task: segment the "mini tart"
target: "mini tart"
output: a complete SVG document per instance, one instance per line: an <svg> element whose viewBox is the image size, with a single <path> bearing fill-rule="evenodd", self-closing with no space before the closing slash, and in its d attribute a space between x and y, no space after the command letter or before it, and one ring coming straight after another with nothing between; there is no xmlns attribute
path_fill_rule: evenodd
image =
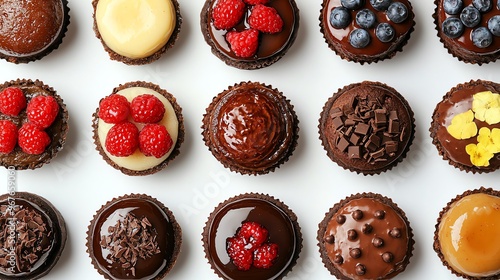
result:
<svg viewBox="0 0 500 280"><path fill-rule="evenodd" d="M101 42L105 50L109 55L110 59L122 62L129 65L142 65L151 63L159 59L168 49L172 48L178 38L180 32L182 21L179 4L177 0L142 0L138 1L128 0L93 0L92 3L94 11L93 16L93 28L96 36ZM130 18L136 19L131 22Z"/></svg>
<svg viewBox="0 0 500 280"><path fill-rule="evenodd" d="M319 137L330 159L345 169L365 175L379 174L391 169L405 158L414 138L415 128L413 111L403 96L393 88L378 82L365 81L360 83L356 83L345 86L328 99L321 113L319 121Z"/></svg>
<svg viewBox="0 0 500 280"><path fill-rule="evenodd" d="M38 279L46 276L58 261L64 249L67 238L67 232L65 222L59 211L48 201L44 198L34 194L25 192L18 192L12 195L8 194L0 195L0 205L1 211L0 226L1 230L8 234L0 236L0 240L3 245L0 255L0 278L7 280L16 279ZM15 235L17 239L13 245L10 237ZM10 256L16 256L16 260L12 260ZM11 243L15 249L11 250ZM15 224L15 229L10 228Z"/></svg>
<svg viewBox="0 0 500 280"><path fill-rule="evenodd" d="M298 120L291 104L280 91L269 86L256 82L242 82L230 87L216 96L206 110L203 120L202 129L202 134L206 145L218 161L231 170L242 174L255 175L267 174L288 160L297 145L298 135Z"/></svg>
<svg viewBox="0 0 500 280"><path fill-rule="evenodd" d="M96 270L107 279L113 280L124 279L152 279L156 280L163 279L169 272L175 264L180 251L182 240L182 231L173 214L168 208L156 199L144 194L131 194L115 198L107 203L98 210L88 228L87 235L87 251ZM119 243L125 243L125 247ZM123 242L128 240L133 242Z"/></svg>
<svg viewBox="0 0 500 280"><path fill-rule="evenodd" d="M500 84L488 81L480 80L472 80L469 82L459 84L452 88L445 94L441 102L437 104L432 116L432 120L430 128L430 135L433 143L437 148L439 155L451 165L463 171L475 173L485 173L497 170L500 166L500 158L498 153L494 153L487 166L477 166L472 163L471 156L467 152L467 145L475 145L479 143L477 134L467 139L456 139L448 132L448 128L451 124L454 117L473 109L473 101L476 94L481 92L490 91L493 93L500 93ZM471 114L474 117L468 121L474 123L478 131L484 127L492 131L500 128L500 124L488 124L487 122L481 121Z"/></svg>
<svg viewBox="0 0 500 280"><path fill-rule="evenodd" d="M439 214L434 235L434 249L443 263L453 274L466 279L486 279L490 280L499 279L500 275L500 236L497 232L500 232L500 192L489 188L482 187L479 189L466 191L462 194L458 195L447 204Z"/></svg>
<svg viewBox="0 0 500 280"><path fill-rule="evenodd" d="M391 279L405 270L411 258L414 244L412 229L406 215L390 198L374 193L360 193L346 198L337 203L327 212L325 217L320 224L317 237L320 255L325 266L335 277L342 280L357 279Z"/></svg>
<svg viewBox="0 0 500 280"><path fill-rule="evenodd" d="M401 22L396 23L390 20L387 15L387 9L378 11L371 5L369 0L363 1L363 6L358 9L347 9L350 16L350 22L345 28L334 28L330 22L330 18L332 10L338 7L342 7L341 0L323 0L320 12L319 21L320 30L328 46L339 56L344 60L356 62L362 64L367 63L369 64L394 57L398 52L402 52L403 48L409 40L415 26L414 15L411 3L407 0L395 0L392 2L398 2L404 5L407 10L407 17ZM350 43L349 36L352 30L362 29L367 31L371 41L364 47L353 47ZM360 11L366 9L374 13L376 19L374 26L367 28L361 27L356 21L356 16ZM390 24L394 31L394 37L388 41L384 42L376 37L376 29L379 24Z"/></svg>
<svg viewBox="0 0 500 280"><path fill-rule="evenodd" d="M202 238L205 254L208 261L212 268L218 276L224 279L281 279L288 274L296 263L302 248L302 236L296 215L282 202L268 195L252 193L247 193L230 198L219 204L209 216L203 231ZM226 250L226 239L234 235L244 222L254 222L258 223L268 230L269 241L278 245L278 257L270 268L257 268L252 266L248 271L238 270L230 259Z"/></svg>
<svg viewBox="0 0 500 280"><path fill-rule="evenodd" d="M42 58L57 48L61 44L67 30L70 20L68 4L67 0L33 0L29 1L9 0L0 0L0 11L2 26L0 29L0 58L1 58L13 63L28 63Z"/></svg>
<svg viewBox="0 0 500 280"><path fill-rule="evenodd" d="M496 61L500 56L500 37L493 35L492 38L492 43L486 47L478 47L473 43L471 35L473 31L481 27L488 28L488 20L494 16L500 15L500 11L497 7L497 1L492 1L492 7L489 11L480 13L481 18L480 23L472 28L467 27L463 25L464 29L463 33L455 38L446 35L443 31L443 23L446 19L451 18L460 19L460 14L463 9L462 9L456 14L450 14L446 13L443 4L444 0L434 0L435 9L433 15L435 27L438 36L441 42L450 54L457 59L466 63L476 64L480 65ZM472 6L472 0L463 0L463 7Z"/></svg>
<svg viewBox="0 0 500 280"><path fill-rule="evenodd" d="M45 129L51 141L42 154L27 154L17 145L11 153L7 154L0 153L0 164L7 168L12 166L17 170L36 169L51 161L63 147L65 143L68 130L69 115L62 98L56 92L53 88L38 80L33 81L24 79L19 79L0 84L0 92L9 87L17 87L21 89L25 96L28 104L32 98L40 95L45 96L52 96L57 102L59 106L59 112L53 123ZM12 121L19 129L24 123L28 122L26 108L20 112L19 116L10 116L0 113L0 119Z"/></svg>
<svg viewBox="0 0 500 280"><path fill-rule="evenodd" d="M134 154L127 157L117 157L110 154L106 149L104 145L107 133L113 125L105 122L98 117L99 106L93 116L93 121L92 125L94 134L94 141L96 149L107 163L116 169L127 175L136 176L150 175L164 169L180 152L180 147L184 140L184 128L182 110L178 104L174 96L157 85L151 83L140 81L129 82L114 88L111 94L120 94L125 96L129 102L136 96L144 94L152 94L160 99L165 106L166 111L164 117L159 123L167 128L167 130L172 138L173 142L172 148L162 158L156 158L153 156L146 156L137 149ZM129 117L129 121L133 123L140 129L145 125L136 123Z"/></svg>
<svg viewBox="0 0 500 280"><path fill-rule="evenodd" d="M250 70L258 69L270 66L282 58L293 44L297 36L299 25L299 10L294 0L271 0L264 5L274 8L283 20L283 27L281 32L271 34L259 32L259 46L256 54L248 58L243 58L238 56L231 50L230 46L224 37L228 31L242 31L248 28L246 20L251 13L253 6L246 4L246 11L241 21L233 28L226 30L219 30L213 26L212 12L218 0L206 0L200 14L200 21L201 31L207 44L211 47L212 53L221 60L228 65L239 69Z"/></svg>

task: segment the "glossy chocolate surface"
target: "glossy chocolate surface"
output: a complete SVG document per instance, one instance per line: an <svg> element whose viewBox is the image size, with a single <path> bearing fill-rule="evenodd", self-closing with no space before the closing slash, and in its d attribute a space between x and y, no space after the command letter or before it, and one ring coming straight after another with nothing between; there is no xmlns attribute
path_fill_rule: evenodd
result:
<svg viewBox="0 0 500 280"><path fill-rule="evenodd" d="M300 250L297 244L300 244L301 240L293 221L289 217L285 211L269 201L259 198L243 197L219 207L212 215L213 219L207 223L205 231L207 242L205 249L210 262L219 275L225 279L251 280L256 279L280 279L288 272L289 268L295 261L296 256ZM226 250L226 238L233 236L242 223L247 221L259 223L269 231L269 242L274 243L278 245L278 257L273 265L268 269L263 269L252 267L247 271L240 271L231 261Z"/></svg>
<svg viewBox="0 0 500 280"><path fill-rule="evenodd" d="M91 256L97 263L102 272L105 273L108 279L152 279L162 273L170 266L176 246L174 227L166 213L158 206L151 201L138 198L124 198L108 205L96 216L91 228L89 232L92 237L92 249ZM111 260L110 251L101 247L101 237L109 235L108 228L116 225L118 221L123 221L127 214L132 214L140 220L145 217L148 219L155 234L160 253L154 254L150 257L145 259L138 257L136 265L125 269L120 262L115 262Z"/></svg>

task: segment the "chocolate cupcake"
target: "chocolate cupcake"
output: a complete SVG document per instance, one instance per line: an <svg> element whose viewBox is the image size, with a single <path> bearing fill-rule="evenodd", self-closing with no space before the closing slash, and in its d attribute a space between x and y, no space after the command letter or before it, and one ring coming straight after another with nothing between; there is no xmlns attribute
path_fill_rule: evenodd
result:
<svg viewBox="0 0 500 280"><path fill-rule="evenodd" d="M131 194L115 198L107 203L98 210L88 228L86 246L92 262L96 270L107 279L113 280L122 279L152 279L156 280L163 279L173 267L180 252L182 240L182 231L172 212L158 200L143 194Z"/></svg>
<svg viewBox="0 0 500 280"><path fill-rule="evenodd" d="M93 0L92 3L94 11L93 16L94 23L93 28L96 36L101 42L106 52L108 52L110 59L122 62L129 65L140 65L152 63L157 60L169 49L175 44L180 32L182 21L179 4L177 0L136 1L131 0L121 1L117 4L112 0Z"/></svg>
<svg viewBox="0 0 500 280"><path fill-rule="evenodd" d="M405 270L411 258L414 244L412 229L405 214L391 199L375 193L362 193L353 195L342 200L333 206L319 225L317 240L322 261L331 274L341 280L358 279L391 279Z"/></svg>
<svg viewBox="0 0 500 280"><path fill-rule="evenodd" d="M361 64L368 63L375 63L382 60L391 58L401 51L408 41L415 27L414 15L411 3L407 0L373 0L367 1L323 0L320 13L320 30L326 42L331 49L344 60L356 62Z"/></svg>
<svg viewBox="0 0 500 280"><path fill-rule="evenodd" d="M435 8L433 16L437 35L444 46L452 56L463 62L477 64L479 65L497 60L500 56L500 7L497 1L491 1L461 0L457 1L441 0L434 0Z"/></svg>
<svg viewBox="0 0 500 280"><path fill-rule="evenodd" d="M107 163L124 174L137 176L153 174L165 168L180 152L180 147L184 139L184 129L182 111L173 95L156 85L148 82L138 81L129 82L114 88L111 94L101 100L99 106L93 116L93 123L94 141L96 148Z"/></svg>
<svg viewBox="0 0 500 280"><path fill-rule="evenodd" d="M256 82L242 82L230 87L217 95L207 109L203 119L202 134L206 145L212 153L214 157L230 170L243 174L261 175L271 172L288 160L297 145L298 133L298 120L291 104L280 91L269 86Z"/></svg>
<svg viewBox="0 0 500 280"><path fill-rule="evenodd" d="M54 89L37 80L18 79L0 84L0 165L7 167L12 167L17 170L36 169L51 161L64 146L68 129L68 113L64 102Z"/></svg>
<svg viewBox="0 0 500 280"><path fill-rule="evenodd" d="M415 128L413 111L403 96L393 88L378 82L363 81L364 82L347 85L330 97L323 108L319 121L319 133L322 144L330 159L345 169L365 175L379 174L391 169L405 158L414 138Z"/></svg>
<svg viewBox="0 0 500 280"><path fill-rule="evenodd" d="M202 239L206 256L210 265L217 275L224 279L282 279L290 271L296 263L302 248L302 237L296 215L282 202L268 195L251 193L247 193L233 197L219 204L210 215L203 231Z"/></svg>
<svg viewBox="0 0 500 280"><path fill-rule="evenodd" d="M433 113L430 129L431 138L439 153L451 165L461 170L474 173L484 173L496 170L500 167L500 120L500 84L482 80L476 80L460 84L449 90L437 105Z"/></svg>
<svg viewBox="0 0 500 280"><path fill-rule="evenodd" d="M61 44L66 32L70 21L69 10L67 0L33 0L29 1L9 0L1 0L0 5L1 24L0 33L0 58L1 58L13 63L26 63L40 59L47 55L57 48Z"/></svg>
<svg viewBox="0 0 500 280"><path fill-rule="evenodd" d="M65 246L67 238L67 232L64 219L58 210L48 201L44 198L34 194L25 192L18 192L14 194L5 194L0 196L0 227L2 234L0 237L0 244L2 244L2 250L0 250L0 278L5 280L22 279L32 280L41 278L47 275L56 264L60 257Z"/></svg>
<svg viewBox="0 0 500 280"><path fill-rule="evenodd" d="M299 26L299 10L294 0L206 0L201 12L200 19L201 31L213 54L228 65L236 68L248 70L263 68L273 64L282 58L295 41Z"/></svg>
<svg viewBox="0 0 500 280"><path fill-rule="evenodd" d="M434 235L434 249L443 263L453 274L466 279L480 279L489 280L500 279L500 240L499 236L500 228L500 192L489 188L482 188L465 192L457 196L448 203L439 214Z"/></svg>

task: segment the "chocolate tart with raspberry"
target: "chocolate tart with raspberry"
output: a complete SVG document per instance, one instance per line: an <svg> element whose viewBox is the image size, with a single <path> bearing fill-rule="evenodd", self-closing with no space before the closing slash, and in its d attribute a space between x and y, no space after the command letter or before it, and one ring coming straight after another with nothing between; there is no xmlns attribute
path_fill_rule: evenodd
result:
<svg viewBox="0 0 500 280"><path fill-rule="evenodd" d="M413 9L410 0L323 0L319 16L320 30L326 42L331 49L344 60L356 62L361 64L368 63L373 63L394 57L397 53L402 51L409 40L415 25Z"/></svg>
<svg viewBox="0 0 500 280"><path fill-rule="evenodd" d="M325 218L320 222L317 237L320 255L325 266L336 278L344 280L354 279L358 280L367 279L391 279L405 270L410 261L414 244L412 228L405 214L390 198L374 193L361 193L347 197L334 205L326 214Z"/></svg>
<svg viewBox="0 0 500 280"><path fill-rule="evenodd" d="M282 202L268 195L251 193L247 193L230 198L219 204L209 216L203 231L202 239L206 257L212 268L218 276L224 279L281 279L287 275L296 263L302 248L302 236L296 215Z"/></svg>
<svg viewBox="0 0 500 280"><path fill-rule="evenodd" d="M452 1L448 0L434 0L435 8L433 15L437 35L444 46L452 56L463 62L481 65L481 64L496 61L500 56L500 3L496 0L479 1L467 0Z"/></svg>
<svg viewBox="0 0 500 280"><path fill-rule="evenodd" d="M162 203L156 199L144 194L131 194L115 198L103 205L96 213L88 228L87 235L87 251L96 270L107 279L111 280L126 279L148 279L157 280L164 279L174 266L181 249L182 239L182 231L172 212Z"/></svg>
<svg viewBox="0 0 500 280"><path fill-rule="evenodd" d="M0 278L5 280L24 279L30 280L42 278L47 275L56 264L60 258L65 246L67 238L67 231L64 219L60 213L49 201L44 198L34 194L25 192L17 192L14 194L4 194L0 196L0 228L3 233L0 237L1 244L0 257Z"/></svg>
<svg viewBox="0 0 500 280"><path fill-rule="evenodd" d="M294 0L206 0L200 15L201 30L206 42L211 48L213 54L228 65L239 69L252 70L270 66L282 58L293 44L297 36L299 25L299 10Z"/></svg>
<svg viewBox="0 0 500 280"><path fill-rule="evenodd" d="M337 91L326 103L320 116L319 123L319 135L323 146L331 160L343 168L364 175L376 175L391 169L404 159L413 141L415 133L414 115L410 106L403 96L393 88L379 82L364 81L345 86Z"/></svg>
<svg viewBox="0 0 500 280"><path fill-rule="evenodd" d="M68 4L67 0L32 0L28 1L10 0L2 0L0 3L0 15L3 15L1 21L2 25L0 29L0 58L16 64L23 63L28 63L42 58L58 48L64 37L68 27L70 20Z"/></svg>
<svg viewBox="0 0 500 280"><path fill-rule="evenodd" d="M173 95L155 84L143 81L127 82L114 88L110 95L100 100L100 104L93 116L93 123L94 141L97 150L108 164L127 175L138 176L153 174L165 168L180 152L180 147L184 140L184 128L182 110Z"/></svg>
<svg viewBox="0 0 500 280"><path fill-rule="evenodd" d="M500 191L482 187L474 190L468 190L452 199L442 210L439 214L435 228L433 248L442 262L454 275L467 279L475 279L492 280L500 278L500 259L498 255L500 248L500 239L498 233L500 229Z"/></svg>
<svg viewBox="0 0 500 280"><path fill-rule="evenodd" d="M500 88L500 84L494 82L482 80L471 80L471 81L459 84L450 89L443 97L434 110L429 130L432 141L441 157L451 165L460 170L473 173L486 173L494 171L500 168L500 145L494 143L500 143Z"/></svg>
<svg viewBox="0 0 500 280"><path fill-rule="evenodd" d="M299 127L297 117L288 99L278 90L258 82L242 82L232 86L215 96L203 115L202 134L206 145L217 160L231 170L246 175L262 175L272 172L282 164L286 162L292 154L297 144Z"/></svg>
<svg viewBox="0 0 500 280"><path fill-rule="evenodd" d="M119 61L128 65L142 65L151 63L159 59L165 52L173 47L179 36L182 23L182 17L179 4L177 0L157 0L151 1L139 0L127 0L118 2L111 0L92 0L93 12L93 28L96 36L101 42L104 49L108 54L111 60Z"/></svg>
<svg viewBox="0 0 500 280"><path fill-rule="evenodd" d="M0 84L0 165L7 168L12 167L17 170L36 169L51 161L64 146L68 129L68 112L62 99L53 88L38 80L31 80L19 79Z"/></svg>

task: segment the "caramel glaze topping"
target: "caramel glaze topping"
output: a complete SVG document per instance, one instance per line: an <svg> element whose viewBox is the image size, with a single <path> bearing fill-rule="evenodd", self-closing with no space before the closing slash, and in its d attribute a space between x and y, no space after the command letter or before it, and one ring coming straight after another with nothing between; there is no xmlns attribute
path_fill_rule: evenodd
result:
<svg viewBox="0 0 500 280"><path fill-rule="evenodd" d="M15 56L25 56L35 54L44 51L57 38L63 27L64 17L63 3L59 0L54 0L50 1L44 0L0 0L0 52L5 54Z"/></svg>
<svg viewBox="0 0 500 280"><path fill-rule="evenodd" d="M326 253L334 266L344 275L350 279L388 279L399 273L404 267L404 263L408 257L407 253L409 242L409 232L406 222L394 209L374 198L360 198L349 201L334 214L328 224L323 237Z"/></svg>

